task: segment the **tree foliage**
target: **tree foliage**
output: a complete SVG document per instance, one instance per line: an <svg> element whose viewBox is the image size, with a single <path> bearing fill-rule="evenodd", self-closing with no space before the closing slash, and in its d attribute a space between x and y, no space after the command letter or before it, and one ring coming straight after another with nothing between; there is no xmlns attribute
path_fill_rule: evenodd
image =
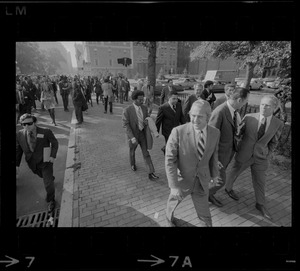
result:
<svg viewBox="0 0 300 271"><path fill-rule="evenodd" d="M30 74L34 73L41 74L55 74L60 67L60 62L67 62L61 53L57 48L51 48L47 50L40 50L38 44L33 42L18 42L16 45L16 64L22 74Z"/></svg>
<svg viewBox="0 0 300 271"><path fill-rule="evenodd" d="M270 66L270 62L275 67L279 67L279 75L287 74L289 77L291 66L291 42L287 41L222 41L220 42L203 42L191 52L190 57L191 61L204 58L218 58L225 59L229 57L233 57L240 62L242 68L247 68L246 87L248 87L253 74L254 67L258 67L261 73L265 67Z"/></svg>

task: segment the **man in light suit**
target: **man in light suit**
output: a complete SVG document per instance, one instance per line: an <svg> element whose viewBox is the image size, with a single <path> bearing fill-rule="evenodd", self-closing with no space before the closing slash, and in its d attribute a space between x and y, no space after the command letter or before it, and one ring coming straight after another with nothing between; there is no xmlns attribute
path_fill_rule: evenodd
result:
<svg viewBox="0 0 300 271"><path fill-rule="evenodd" d="M159 133L161 125L162 127L162 135L164 136L165 140L165 145L173 128L181 124L185 124L185 119L182 112L181 103L178 103L178 96L177 91L173 90L169 93L168 98L170 99L165 103L159 107L156 122L157 132ZM162 150L165 155L165 146L160 150Z"/></svg>
<svg viewBox="0 0 300 271"><path fill-rule="evenodd" d="M146 135L146 131L145 126L148 125L146 118L149 117L147 107L143 105L144 97L144 92L142 91L134 90L132 96L133 104L125 108L122 116L123 126L126 130L127 139L129 144L131 169L135 171L137 170L135 160L135 151L138 145L140 145L146 166L148 169L148 176L150 180L154 180L160 178L154 174L155 170L152 162L151 157L147 149Z"/></svg>
<svg viewBox="0 0 300 271"><path fill-rule="evenodd" d="M37 120L36 117L30 114L23 114L20 119L21 125L25 128L17 132L16 139L16 164L17 176L19 172L19 168L21 161L23 153L24 152L26 161L28 165L32 172L43 178L45 189L47 193L46 201L48 202L48 211L51 212L55 209L55 192L53 170L53 164L57 154L58 148L58 142L51 130L39 127L35 124ZM49 148L51 143L50 156L48 161L44 161L44 148Z"/></svg>
<svg viewBox="0 0 300 271"><path fill-rule="evenodd" d="M199 83L198 83L194 85L194 89L195 93L191 95L185 100L182 109L183 107L183 114L185 118L186 122L188 122L190 121L189 112L193 103L199 99L204 99L205 101L203 94L202 95L204 88L203 84Z"/></svg>
<svg viewBox="0 0 300 271"><path fill-rule="evenodd" d="M168 79L168 85L162 89L160 99L160 105L161 105L168 101L168 93L173 90L176 90L174 86L173 85L173 81L172 79Z"/></svg>
<svg viewBox="0 0 300 271"><path fill-rule="evenodd" d="M260 112L256 113L246 114L242 122L243 127L242 127L240 132L241 136L241 140L238 146L238 151L235 157L233 166L229 174L226 186L227 191L233 191L232 188L234 183L237 178L244 170L250 166L251 168L252 181L256 199L256 208L261 212L262 216L272 220L272 218L265 207L265 180L266 182L265 174L268 167L268 159L276 147L284 125L282 121L272 115L278 106L278 99L272 95L265 95L262 99L260 105Z"/></svg>
<svg viewBox="0 0 300 271"><path fill-rule="evenodd" d="M234 89L227 101L219 106L213 111L210 119L209 124L220 130L220 139L218 151L218 156L220 171L220 175L222 182L220 186L213 187L209 192L209 201L218 207L222 207L223 205L215 196L216 192L223 187L226 182L226 170L236 151L237 142L236 139L236 135L238 131L238 125L240 124L241 120L239 113L237 112L243 105L247 103L249 95L249 90L247 89L238 87ZM236 196L234 192L225 190L231 197L235 198Z"/></svg>
<svg viewBox="0 0 300 271"><path fill-rule="evenodd" d="M166 215L167 221L167 226L174 227L177 223L173 215L176 208L179 204L190 193L199 219L205 223L205 225L211 227L212 223L208 200L209 186L218 184L219 180L218 159L218 146L220 134L219 130L207 124L211 113L211 108L208 102L201 100L194 102L190 111L191 122L175 127L172 131L167 143L165 161L165 168L169 186L171 190L167 203Z"/></svg>

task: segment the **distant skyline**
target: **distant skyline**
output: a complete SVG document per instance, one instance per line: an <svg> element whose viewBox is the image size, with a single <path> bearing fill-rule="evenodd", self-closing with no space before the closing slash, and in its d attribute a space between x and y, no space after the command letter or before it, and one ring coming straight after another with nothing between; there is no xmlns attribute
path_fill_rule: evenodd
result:
<svg viewBox="0 0 300 271"><path fill-rule="evenodd" d="M66 50L70 52L71 56L72 66L75 68L77 68L76 56L75 52L75 42L60 42L66 49ZM76 43L83 43L81 42L80 42L76 41Z"/></svg>

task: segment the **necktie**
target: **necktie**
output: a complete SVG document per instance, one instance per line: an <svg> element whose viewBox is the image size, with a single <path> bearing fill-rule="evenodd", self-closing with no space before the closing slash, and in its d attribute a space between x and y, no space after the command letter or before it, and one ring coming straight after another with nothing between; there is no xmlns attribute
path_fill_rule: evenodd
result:
<svg viewBox="0 0 300 271"><path fill-rule="evenodd" d="M143 121L143 117L141 109L141 107L138 107L138 111L136 112L138 112L137 117L138 115L138 120L139 130L143 130L144 126Z"/></svg>
<svg viewBox="0 0 300 271"><path fill-rule="evenodd" d="M31 132L33 131L29 132L29 140L30 144L29 145L32 152L33 152L36 144L36 140L33 132Z"/></svg>
<svg viewBox="0 0 300 271"><path fill-rule="evenodd" d="M261 124L259 129L258 132L258 140L264 135L266 126L266 119L264 118L262 118Z"/></svg>
<svg viewBox="0 0 300 271"><path fill-rule="evenodd" d="M197 146L197 148L199 156L199 160L201 160L203 156L205 148L205 145L203 136L203 132L201 131Z"/></svg>
<svg viewBox="0 0 300 271"><path fill-rule="evenodd" d="M234 127L234 131L236 135L237 132L237 110L235 110L234 113L233 119Z"/></svg>
<svg viewBox="0 0 300 271"><path fill-rule="evenodd" d="M176 106L174 104L173 107L174 112L176 112Z"/></svg>

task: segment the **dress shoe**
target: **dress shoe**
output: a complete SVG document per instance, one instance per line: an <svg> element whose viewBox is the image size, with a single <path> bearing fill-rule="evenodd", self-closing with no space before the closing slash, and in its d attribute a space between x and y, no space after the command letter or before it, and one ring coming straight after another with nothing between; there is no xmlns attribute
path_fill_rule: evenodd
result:
<svg viewBox="0 0 300 271"><path fill-rule="evenodd" d="M212 220L210 218L200 217L198 218L205 223L206 227L212 227Z"/></svg>
<svg viewBox="0 0 300 271"><path fill-rule="evenodd" d="M48 205L48 212L53 212L53 211L55 207L55 200L53 200L49 202Z"/></svg>
<svg viewBox="0 0 300 271"><path fill-rule="evenodd" d="M269 213L264 206L256 203L256 206L255 206L257 210L259 210L261 212L262 216L270 220L272 220L272 217Z"/></svg>
<svg viewBox="0 0 300 271"><path fill-rule="evenodd" d="M160 178L153 173L150 173L149 175L149 179L152 180L153 180Z"/></svg>
<svg viewBox="0 0 300 271"><path fill-rule="evenodd" d="M135 165L133 165L132 167L131 165L131 170L134 171L138 170L137 169Z"/></svg>
<svg viewBox="0 0 300 271"><path fill-rule="evenodd" d="M167 216L166 218L166 223L167 221L166 226L169 227L178 227L178 225L175 219L173 217L170 221Z"/></svg>
<svg viewBox="0 0 300 271"><path fill-rule="evenodd" d="M231 189L229 192L226 188L225 191L228 195L228 196L237 201L239 200L239 198L236 194L232 189Z"/></svg>
<svg viewBox="0 0 300 271"><path fill-rule="evenodd" d="M210 195L209 198L209 202L210 202L218 207L223 207L223 204L218 200L213 196L215 195Z"/></svg>

